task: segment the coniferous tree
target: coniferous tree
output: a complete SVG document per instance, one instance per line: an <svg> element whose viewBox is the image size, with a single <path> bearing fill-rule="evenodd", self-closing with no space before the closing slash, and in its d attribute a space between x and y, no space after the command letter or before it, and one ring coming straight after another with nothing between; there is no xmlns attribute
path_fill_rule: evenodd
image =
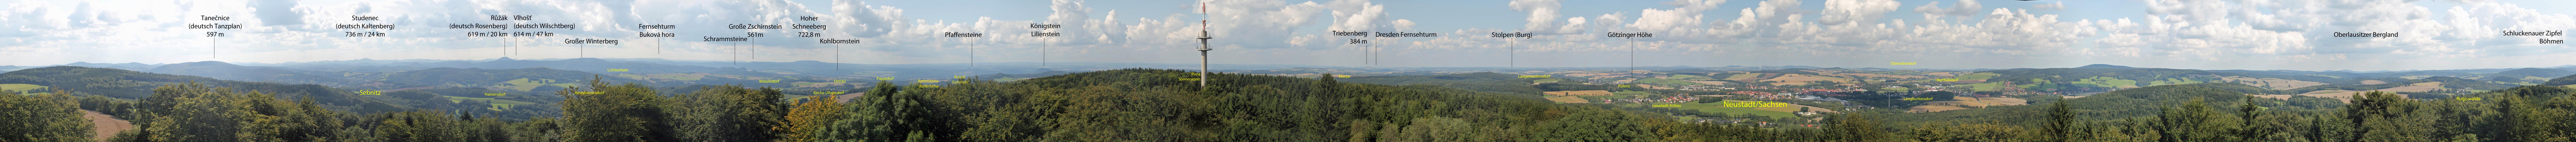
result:
<svg viewBox="0 0 2576 142"><path fill-rule="evenodd" d="M1825 119L1829 122L1827 126L1827 135L1832 136L1832 139L1845 142L1872 142L1892 140L1894 134L1890 133L1882 128L1883 127L1877 115L1866 112L1855 112L1851 113L1839 114Z"/></svg>
<svg viewBox="0 0 2576 142"><path fill-rule="evenodd" d="M2235 135L2231 129L2236 129L2234 120L2227 117L2219 117L2220 113L2215 111L2206 103L2204 98L2195 98L2186 102L2181 108L2165 107L2163 114L2156 116L2158 120L2156 124L2160 138L2164 141L2231 141Z"/></svg>
<svg viewBox="0 0 2576 142"><path fill-rule="evenodd" d="M2262 128L2262 121L2256 121L2258 117L2261 117L2261 107L2257 106L2258 102L2256 100L2261 98L2248 97L2241 100L2239 107L2238 116L2239 124L2240 128L2236 128L2235 138L2241 139L2244 141L2271 141L2264 139L2267 135L2273 133L2267 128Z"/></svg>
<svg viewBox="0 0 2576 142"><path fill-rule="evenodd" d="M2061 101L2051 103L2049 114L2049 122L2046 130L2050 137L2054 137L2054 141L2071 141L2076 139L2079 134L2073 133L2074 129L2072 125L2077 121L2071 110L2066 102Z"/></svg>

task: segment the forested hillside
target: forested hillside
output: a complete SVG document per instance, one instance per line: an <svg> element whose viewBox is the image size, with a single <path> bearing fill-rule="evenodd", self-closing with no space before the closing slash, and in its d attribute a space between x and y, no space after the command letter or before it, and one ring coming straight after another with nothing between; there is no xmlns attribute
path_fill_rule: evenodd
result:
<svg viewBox="0 0 2576 142"><path fill-rule="evenodd" d="M2021 106L1916 114L1900 114L1895 125L1913 128L1900 132L1915 141L2257 141L2496 141L2508 142L2576 140L2576 117L2566 117L2576 113L2576 99L2566 98L2571 94L2568 88L2549 86L2524 86L2462 96L2458 98L2407 99L2396 93L2370 92L2357 96L2347 104L2328 99L2294 97L2284 100L2229 95L2258 88L2232 84L2188 84L2159 86L2119 91L2038 106Z"/></svg>
<svg viewBox="0 0 2576 142"><path fill-rule="evenodd" d="M382 101L359 96L353 92L334 89L327 86L307 84L286 84L222 80L204 77L138 72L120 69L79 67L80 66L57 66L0 73L0 84L30 84L47 86L57 89L66 89L77 93L125 99L146 99L147 95L156 93L152 88L185 83L194 83L220 87L232 88L236 91L245 92L257 91L272 95L270 98L297 98L310 97L323 105L343 110L363 112L384 112L410 109L410 107L388 104Z"/></svg>

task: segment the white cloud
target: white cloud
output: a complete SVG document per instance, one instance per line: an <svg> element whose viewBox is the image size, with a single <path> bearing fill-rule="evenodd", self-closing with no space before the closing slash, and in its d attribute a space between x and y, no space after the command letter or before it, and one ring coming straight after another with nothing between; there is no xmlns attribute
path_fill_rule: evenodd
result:
<svg viewBox="0 0 2576 142"><path fill-rule="evenodd" d="M1897 8L1899 4L1892 0L1827 0L1822 16L1819 20L1820 23L1830 25L1875 23L1869 21L1876 21L1885 20L1883 14L1893 11Z"/></svg>
<svg viewBox="0 0 2576 142"><path fill-rule="evenodd" d="M1983 10L1982 5L1973 0L1960 0L1956 3L1952 4L1953 6L1949 8L1938 7L1936 6L1942 4L1938 1L1934 1L1924 5L1916 7L1914 11L1919 13L1923 13L1928 19L1937 18L1947 16L1972 16L1981 10Z"/></svg>
<svg viewBox="0 0 2576 142"><path fill-rule="evenodd" d="M1562 14L1560 13L1562 0L1515 0L1506 4L1514 10L1528 13L1526 19L1527 23L1523 26L1521 31L1528 33L1557 35L1581 33L1583 29L1578 26L1583 24L1583 20L1579 18L1558 19Z"/></svg>
<svg viewBox="0 0 2576 142"><path fill-rule="evenodd" d="M836 29L845 30L838 33L847 33L855 37L881 37L888 34L894 28L905 26L910 19L903 17L903 10L889 6L866 5L866 3L857 1L834 1L833 6L834 15L847 19L838 21L836 25L849 28Z"/></svg>
<svg viewBox="0 0 2576 142"><path fill-rule="evenodd" d="M302 17L307 14L297 9L298 3L292 0L256 0L247 4L256 11L253 16L260 20L264 26L290 26L303 24ZM87 7L87 2L83 2L83 7Z"/></svg>

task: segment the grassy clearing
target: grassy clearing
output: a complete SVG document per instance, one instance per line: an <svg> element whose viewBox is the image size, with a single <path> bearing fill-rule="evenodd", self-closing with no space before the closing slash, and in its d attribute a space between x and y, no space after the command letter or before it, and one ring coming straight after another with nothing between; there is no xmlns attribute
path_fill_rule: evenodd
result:
<svg viewBox="0 0 2576 142"><path fill-rule="evenodd" d="M1546 78L1548 79L1544 79L1534 80L1533 83L1544 83L1551 82L1564 81L1564 79Z"/></svg>
<svg viewBox="0 0 2576 142"><path fill-rule="evenodd" d="M35 90L42 89L46 88L46 86L27 84L0 84L0 90L4 90L22 92L27 92L30 90Z"/></svg>

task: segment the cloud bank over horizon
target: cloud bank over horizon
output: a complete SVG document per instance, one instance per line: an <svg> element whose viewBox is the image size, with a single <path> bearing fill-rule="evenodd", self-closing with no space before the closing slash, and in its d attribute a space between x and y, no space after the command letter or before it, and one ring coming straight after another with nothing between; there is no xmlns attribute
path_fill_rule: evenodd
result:
<svg viewBox="0 0 2576 142"><path fill-rule="evenodd" d="M784 0L697 1L685 0L410 0L336 1L261 0L225 1L148 0L144 1L0 1L0 56L12 56L0 65L51 65L78 62L107 63L169 63L213 61L269 63L359 59L622 58L659 58L679 60L814 61L878 64L993 62L1114 62L1193 63L1202 19L1207 21L1214 63L1361 66L1600 67L1635 66L1787 66L1918 68L2055 68L2099 64L2181 69L2398 70L2540 67L2576 64L2576 47L2536 42L2568 37L2503 35L2503 31L2564 31L2576 28L2576 17L2547 1L2485 0L2423 1L2399 0L2279 0L2219 1L2121 0L2107 1L1844 0L1691 0L1579 3L1556 0L1430 2L1351 0L1298 1L1276 0L1206 0L1204 17L1196 3L1185 1L1104 1L1058 0L1038 2L961 1L935 5L895 2ZM450 24L541 24L577 24L569 29L457 29ZM995 7L1034 16L965 16L947 11L956 7ZM1363 37L1334 35L1331 31L1438 33L1438 37ZM549 32L555 37L469 37L467 32ZM827 29L729 29L736 24L783 25L828 25ZM340 29L338 24L393 24L394 29ZM2398 37L2336 37L2336 33L2400 33ZM622 40L620 44L565 44L566 39ZM190 24L241 24L241 29L192 29ZM384 32L386 37L342 37L347 32ZM1530 38L1490 38L1491 33L1532 33ZM531 20L488 20L493 15L529 15ZM819 44L823 38L863 40L854 44ZM985 33L986 37L940 37L948 32ZM1608 33L1653 33L1654 37L1618 38ZM706 38L747 37L753 41L701 41ZM677 37L635 37L647 32L672 33ZM675 29L640 29L636 25L676 25ZM1033 37L1030 32L1060 32L1063 36ZM1030 24L1059 24L1061 28L1033 29ZM230 16L233 20L199 20L200 16ZM1463 21L1497 23L1503 26L1457 24ZM1378 65L1362 60L1374 50ZM1509 17L1469 21L1457 17ZM227 33L225 37L205 37L206 31ZM819 33L818 37L795 37L798 32ZM356 16L382 17L378 20L349 20ZM1348 44L1353 39L1370 40L1374 44ZM1886 62L1914 62L1918 65L1890 65Z"/></svg>

